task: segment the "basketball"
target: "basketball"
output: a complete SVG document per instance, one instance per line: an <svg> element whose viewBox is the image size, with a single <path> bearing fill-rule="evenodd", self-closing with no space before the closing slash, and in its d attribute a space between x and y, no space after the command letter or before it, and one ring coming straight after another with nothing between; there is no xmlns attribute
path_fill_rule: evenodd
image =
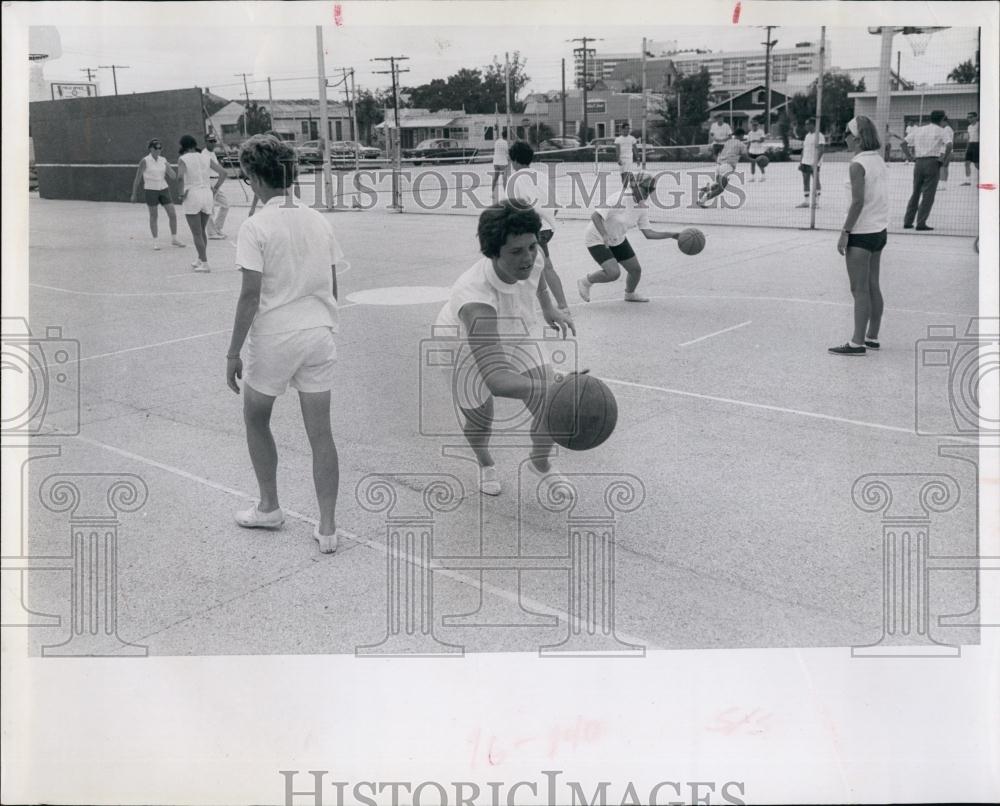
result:
<svg viewBox="0 0 1000 806"><path fill-rule="evenodd" d="M576 451L588 450L605 442L615 429L618 412L616 399L608 386L600 380L588 374L573 373L563 382L558 385L548 405L547 422L549 433L558 445Z"/></svg>
<svg viewBox="0 0 1000 806"><path fill-rule="evenodd" d="M756 158L756 162L757 166L763 169L767 167L769 163L769 158L765 155L761 155Z"/></svg>
<svg viewBox="0 0 1000 806"><path fill-rule="evenodd" d="M678 247L684 253L688 255L694 255L699 253L704 249L706 238L700 230L693 228L687 228L680 232L677 238Z"/></svg>

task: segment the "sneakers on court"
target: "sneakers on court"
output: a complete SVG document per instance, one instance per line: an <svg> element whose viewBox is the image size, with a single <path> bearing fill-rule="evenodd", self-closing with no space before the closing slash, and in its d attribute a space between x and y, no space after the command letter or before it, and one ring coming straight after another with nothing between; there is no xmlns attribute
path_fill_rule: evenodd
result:
<svg viewBox="0 0 1000 806"><path fill-rule="evenodd" d="M194 272L201 273L208 273L212 270L207 262L203 262L199 260L192 264L192 268Z"/></svg>
<svg viewBox="0 0 1000 806"><path fill-rule="evenodd" d="M544 472L540 470L535 466L534 462L529 459L527 466L529 470L532 474L540 479L539 487L544 497L549 498L552 490L555 485L565 486L572 490L575 489L570 481L555 468L551 460L549 462L549 470Z"/></svg>
<svg viewBox="0 0 1000 806"><path fill-rule="evenodd" d="M282 511L279 507L271 512L265 513L261 512L255 504L254 506L246 510L235 512L234 519L238 525L245 528L279 529L284 524L284 516Z"/></svg>
<svg viewBox="0 0 1000 806"><path fill-rule="evenodd" d="M868 349L875 350L880 350L880 341L866 339L864 342L864 346Z"/></svg>
<svg viewBox="0 0 1000 806"><path fill-rule="evenodd" d="M919 225L915 227L916 232L917 231L933 231L934 229L935 228L925 225Z"/></svg>
<svg viewBox="0 0 1000 806"><path fill-rule="evenodd" d="M209 239L216 240L227 240L227 236L223 233L222 232L211 234L207 236Z"/></svg>
<svg viewBox="0 0 1000 806"><path fill-rule="evenodd" d="M751 182L756 182L756 178L752 176L751 176L749 180Z"/></svg>
<svg viewBox="0 0 1000 806"><path fill-rule="evenodd" d="M810 206L808 201L803 201L803 202L795 206L798 208L807 208Z"/></svg>
<svg viewBox="0 0 1000 806"><path fill-rule="evenodd" d="M577 286L579 295L584 302L590 302L590 291L592 284L586 277L577 280Z"/></svg>
<svg viewBox="0 0 1000 806"><path fill-rule="evenodd" d="M154 239L152 243L152 249L155 251L160 251L161 247L158 241Z"/></svg>
<svg viewBox="0 0 1000 806"><path fill-rule="evenodd" d="M650 302L649 298L642 295L637 292L625 292L624 297L625 302L632 302L641 303Z"/></svg>
<svg viewBox="0 0 1000 806"><path fill-rule="evenodd" d="M864 346L855 347L849 342L848 342L836 347L832 347L828 349L829 353L838 355L855 356L862 356L866 354L866 347Z"/></svg>
<svg viewBox="0 0 1000 806"><path fill-rule="evenodd" d="M479 489L482 494L493 496L498 496L501 492L501 485L498 477L498 473L495 466L482 466L479 471Z"/></svg>
<svg viewBox="0 0 1000 806"><path fill-rule="evenodd" d="M182 248L186 246L186 244L182 242L175 238L176 239L172 239L171 244L176 247L180 247Z"/></svg>
<svg viewBox="0 0 1000 806"><path fill-rule="evenodd" d="M336 552L339 547L339 542L341 537L352 537L349 533L337 528L333 534L327 535L320 534L319 526L314 527L313 537L318 543L320 552L324 554L332 554Z"/></svg>

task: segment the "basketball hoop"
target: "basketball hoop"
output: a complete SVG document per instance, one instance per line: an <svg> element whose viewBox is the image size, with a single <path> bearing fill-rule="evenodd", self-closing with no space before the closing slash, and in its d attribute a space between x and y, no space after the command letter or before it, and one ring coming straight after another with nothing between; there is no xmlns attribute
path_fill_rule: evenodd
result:
<svg viewBox="0 0 1000 806"><path fill-rule="evenodd" d="M910 45L914 56L919 57L923 56L926 52L934 32L934 31L919 31L906 34L906 38Z"/></svg>

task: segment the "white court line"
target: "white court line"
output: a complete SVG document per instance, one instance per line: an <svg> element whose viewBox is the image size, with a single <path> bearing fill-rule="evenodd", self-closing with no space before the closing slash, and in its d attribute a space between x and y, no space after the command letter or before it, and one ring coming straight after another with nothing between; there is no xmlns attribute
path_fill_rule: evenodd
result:
<svg viewBox="0 0 1000 806"><path fill-rule="evenodd" d="M526 607L540 613L557 616L563 624L572 626L572 620L567 612L534 599L518 591L511 591L465 575L457 571L435 568L432 563L425 563L420 559L393 551L391 555L416 565L421 568L442 575L478 590L491 594L513 605ZM257 503L258 498L181 469L78 434L74 439L128 459L148 465L193 482L246 501ZM387 556L391 553L385 544L369 540L349 532L351 541ZM648 651L658 651L662 649L646 639L616 631L616 635L624 642L642 646ZM313 526L318 526L318 519L290 509L282 509L287 516Z"/></svg>
<svg viewBox="0 0 1000 806"><path fill-rule="evenodd" d="M82 357L78 360L80 362L119 355L173 344L232 332L231 327L226 329L208 332L150 344L133 347L105 353ZM348 302L338 306L338 310L342 310L348 308L353 307L359 303Z"/></svg>
<svg viewBox="0 0 1000 806"><path fill-rule="evenodd" d="M716 396L676 389L638 383L606 377L601 377L608 384L616 384L627 387L722 403L828 421L903 434L910 436L918 436L913 429L881 424L807 411ZM980 444L975 440L966 438L954 437L955 440L969 444Z"/></svg>
<svg viewBox="0 0 1000 806"><path fill-rule="evenodd" d="M715 332L680 344L678 346L683 347L688 346L713 337L719 335L738 329L752 323L752 320L748 320L744 322Z"/></svg>
<svg viewBox="0 0 1000 806"><path fill-rule="evenodd" d="M92 292L55 287L36 283L29 283L29 287L71 294L96 297L149 297L183 295L198 295L216 293L232 293L232 288L221 289L186 291L164 292Z"/></svg>

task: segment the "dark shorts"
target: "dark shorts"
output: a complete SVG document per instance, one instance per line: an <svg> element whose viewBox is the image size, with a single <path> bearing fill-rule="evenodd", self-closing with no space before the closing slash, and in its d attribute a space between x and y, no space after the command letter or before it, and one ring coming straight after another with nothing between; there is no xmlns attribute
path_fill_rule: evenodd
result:
<svg viewBox="0 0 1000 806"><path fill-rule="evenodd" d="M976 165L977 169L979 166L979 142L970 142L967 147L965 155L965 162L970 162Z"/></svg>
<svg viewBox="0 0 1000 806"><path fill-rule="evenodd" d="M880 251L886 246L887 240L887 229L876 233L849 234L847 246L850 248L860 248L872 252L876 252Z"/></svg>
<svg viewBox="0 0 1000 806"><path fill-rule="evenodd" d="M635 254L627 238L621 244L609 247L603 244L588 247L588 250L594 260L600 265L610 259L614 259L620 262L635 257Z"/></svg>
<svg viewBox="0 0 1000 806"><path fill-rule="evenodd" d="M168 190L147 190L144 191L146 204L151 207L155 207L158 205L169 205L173 203Z"/></svg>
<svg viewBox="0 0 1000 806"><path fill-rule="evenodd" d="M724 146L724 143L713 143L712 148L713 156L718 156L721 152Z"/></svg>
<svg viewBox="0 0 1000 806"><path fill-rule="evenodd" d="M814 173L814 168L812 165L800 163L799 166L799 170L804 173L810 175ZM818 171L818 166L816 166L816 170Z"/></svg>
<svg viewBox="0 0 1000 806"><path fill-rule="evenodd" d="M549 257L549 251L548 244L554 235L554 231L550 229L544 229L540 231L538 238L540 247L547 258Z"/></svg>

